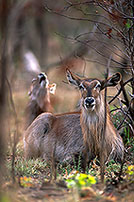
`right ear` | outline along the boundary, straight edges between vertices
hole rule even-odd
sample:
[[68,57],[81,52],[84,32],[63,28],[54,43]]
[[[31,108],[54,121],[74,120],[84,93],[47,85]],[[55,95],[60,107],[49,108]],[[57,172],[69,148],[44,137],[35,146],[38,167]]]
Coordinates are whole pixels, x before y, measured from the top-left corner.
[[51,94],[55,94],[56,88],[56,84],[54,82],[53,84],[49,84],[48,87],[49,87],[49,91]]
[[121,74],[118,72],[112,75],[112,76],[107,79],[102,81],[101,88],[102,91],[105,87],[115,86],[119,83],[122,78]]
[[69,82],[70,83],[78,87],[79,87],[79,86],[81,83],[81,79],[77,76],[72,73],[69,69],[66,69],[66,73],[67,79]]

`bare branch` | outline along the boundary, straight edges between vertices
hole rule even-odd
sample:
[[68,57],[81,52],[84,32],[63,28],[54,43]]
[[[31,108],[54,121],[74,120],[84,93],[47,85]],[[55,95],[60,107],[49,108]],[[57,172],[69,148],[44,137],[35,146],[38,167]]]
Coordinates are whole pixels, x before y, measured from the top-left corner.
[[84,22],[88,21],[87,22],[95,23],[99,24],[98,23],[105,26],[109,27],[114,30],[118,32],[116,33],[119,33],[120,34],[123,39],[125,36],[123,33],[124,32],[122,32],[118,29],[112,25],[110,25],[106,23],[96,20],[88,19],[90,18],[85,18],[73,17],[68,15],[62,14],[64,13],[57,12],[53,10],[50,8],[45,4],[45,9],[49,12],[54,14],[59,15],[68,19],[76,21],[86,21]]
[[[77,42],[84,45],[89,48],[89,47],[104,58],[108,59],[108,56],[107,56],[101,52],[95,47],[90,45],[89,42],[95,41],[98,42],[97,40],[93,40],[92,38],[92,40],[88,40],[82,41],[77,39],[76,41],[76,38],[69,37],[62,34],[63,35],[59,34],[61,37],[65,38],[74,42]],[[111,59],[111,61],[122,66],[124,65],[124,64],[113,59]],[[107,42],[103,42],[101,43],[105,43]],[[123,57],[121,56],[120,56],[121,58]],[[99,42],[101,42],[100,40]],[[126,66],[125,67],[126,69]]]
[[[109,104],[115,100],[120,94],[122,92],[122,88],[121,87],[118,91],[118,92],[109,102]],[[132,78],[130,78],[130,79],[123,83],[122,86],[125,86],[126,85],[134,79]]]
[[16,152],[16,148],[18,141],[19,137],[17,136],[19,136],[18,129],[18,120],[16,111],[15,106],[13,99],[11,86],[7,78],[6,77],[6,81],[8,85],[10,100],[13,112],[15,123],[15,127],[16,131],[14,133],[13,139],[12,154],[12,175],[13,183],[15,183],[15,162]]

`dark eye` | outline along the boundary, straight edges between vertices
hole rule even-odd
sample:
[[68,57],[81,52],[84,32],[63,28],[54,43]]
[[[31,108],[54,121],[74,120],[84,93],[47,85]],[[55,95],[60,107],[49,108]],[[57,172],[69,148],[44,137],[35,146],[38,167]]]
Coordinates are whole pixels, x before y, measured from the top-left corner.
[[32,81],[33,84],[36,80],[37,82],[37,78],[33,78]]
[[95,87],[95,89],[100,89],[101,88],[101,84],[99,83],[97,83]]
[[100,88],[101,86],[101,84],[97,84],[97,86],[95,87]]
[[80,83],[79,88],[80,90],[84,90],[85,89],[82,83],[81,85]]

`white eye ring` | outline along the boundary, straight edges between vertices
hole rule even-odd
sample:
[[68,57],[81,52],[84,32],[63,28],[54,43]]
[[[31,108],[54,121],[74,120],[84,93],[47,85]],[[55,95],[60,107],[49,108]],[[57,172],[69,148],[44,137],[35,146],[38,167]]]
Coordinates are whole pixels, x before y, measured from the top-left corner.
[[80,90],[86,90],[82,83],[79,85]]
[[37,78],[33,78],[32,81],[33,84],[36,80],[37,82]]
[[96,91],[97,87],[99,90],[101,87],[101,83],[99,81],[94,88]]

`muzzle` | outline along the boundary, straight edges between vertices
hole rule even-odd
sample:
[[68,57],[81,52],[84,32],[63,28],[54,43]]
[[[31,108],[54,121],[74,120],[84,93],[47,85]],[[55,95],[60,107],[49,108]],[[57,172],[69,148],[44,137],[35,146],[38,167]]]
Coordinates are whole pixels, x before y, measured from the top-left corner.
[[94,110],[95,106],[96,103],[94,98],[92,97],[86,97],[84,100],[84,105],[86,109],[89,109]]
[[45,73],[40,73],[38,76],[39,80],[39,84],[44,88],[45,86],[47,89],[49,82]]
[[41,73],[38,75],[39,81],[40,84],[41,82],[46,80],[47,78],[47,76],[43,73]]

